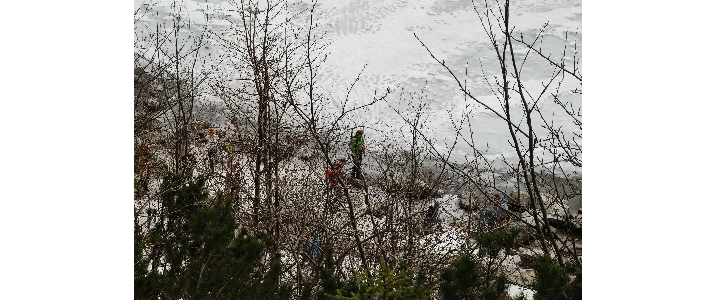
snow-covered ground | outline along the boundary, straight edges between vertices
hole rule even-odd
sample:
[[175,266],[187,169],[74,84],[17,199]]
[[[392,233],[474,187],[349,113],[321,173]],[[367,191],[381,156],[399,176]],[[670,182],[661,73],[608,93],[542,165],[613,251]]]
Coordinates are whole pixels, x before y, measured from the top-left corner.
[[[430,249],[431,254],[439,257],[462,250],[469,237],[470,227],[476,227],[478,216],[476,212],[467,212],[459,207],[459,196],[449,193],[431,201],[418,201],[411,207],[413,214],[423,214],[431,202],[440,204],[440,215],[443,220],[441,229],[424,235],[417,238],[418,249]],[[386,210],[386,194],[378,187],[370,186],[367,190],[351,188],[349,191],[357,218],[357,228],[360,234],[364,238],[386,227],[387,214],[380,211]],[[509,254],[502,263],[503,271],[512,283],[508,291],[513,297],[523,292],[531,300],[533,291],[526,288],[533,279],[533,270],[525,269],[526,265],[521,266],[521,255],[532,256],[539,252],[537,245],[520,247],[517,253]],[[312,168],[297,158],[292,158],[283,164],[281,177],[291,182],[301,182],[301,178],[307,178],[321,189],[323,177],[322,169]],[[348,240],[348,235],[342,234],[348,223],[348,209],[343,203],[338,214],[332,213],[333,217],[322,220],[337,243],[354,243]],[[228,156],[222,152],[219,156],[215,174],[208,179],[207,186],[212,196],[226,187],[225,175]],[[196,172],[209,173],[206,145],[197,144],[190,147],[197,160]],[[315,232],[302,231],[298,235],[286,237],[291,240],[291,244],[304,243],[309,246]],[[171,154],[157,148],[154,152],[158,165],[171,163]],[[250,201],[237,201],[240,217],[249,215],[252,209]],[[308,205],[311,197],[300,200],[303,206],[310,206],[308,214],[315,215],[321,214],[321,204]],[[339,267],[348,270],[357,268],[360,263],[358,258],[350,256]],[[161,179],[154,176],[149,185],[151,195],[158,193]],[[378,214],[366,213],[371,210],[366,206],[364,198],[366,192],[372,210]],[[289,266],[295,262],[294,257],[287,255],[283,258]],[[233,165],[240,166],[248,164],[238,156]],[[405,207],[397,206],[397,215],[406,215]],[[155,208],[152,201],[143,201],[144,208]],[[243,184],[246,190],[251,190],[251,182],[246,180]],[[282,205],[298,206],[290,201]],[[293,268],[285,276],[292,278]],[[141,214],[141,222],[146,221],[145,215]],[[283,226],[294,226],[297,224],[283,224]],[[250,178],[252,174],[245,174],[245,178]],[[249,170],[239,166],[240,170]],[[582,247],[579,241],[576,246]]]

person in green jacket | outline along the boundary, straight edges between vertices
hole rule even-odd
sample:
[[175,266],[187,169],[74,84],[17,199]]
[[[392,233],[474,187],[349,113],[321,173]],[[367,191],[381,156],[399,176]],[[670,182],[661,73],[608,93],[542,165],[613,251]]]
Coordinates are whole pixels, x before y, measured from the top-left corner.
[[352,134],[349,144],[350,152],[351,150],[352,160],[354,165],[352,169],[352,178],[355,179],[364,180],[363,175],[361,171],[361,164],[365,150],[363,135],[363,130],[358,130]]

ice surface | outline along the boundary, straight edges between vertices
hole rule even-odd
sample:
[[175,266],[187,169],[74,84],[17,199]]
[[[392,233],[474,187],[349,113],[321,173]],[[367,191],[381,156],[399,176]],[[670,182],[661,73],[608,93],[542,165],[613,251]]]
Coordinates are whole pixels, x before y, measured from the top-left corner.
[[[492,81],[493,76],[500,75],[499,66],[478,15],[470,0],[449,1],[437,0],[404,1],[384,0],[368,1],[358,0],[318,1],[315,20],[319,31],[326,32],[324,42],[330,43],[325,52],[330,55],[318,70],[318,89],[337,106],[346,95],[348,88],[363,69],[360,79],[348,97],[350,106],[365,103],[388,88],[404,88],[408,91],[424,91],[424,100],[430,104],[426,110],[427,125],[426,132],[437,148],[447,150],[454,132],[450,117],[469,111],[474,138],[478,145],[487,145],[486,154],[497,158],[502,156],[515,161],[516,155],[508,141],[510,137],[505,122],[470,100],[466,102],[453,77],[431,57],[415,36],[421,39],[439,60],[445,62],[463,84],[465,79],[470,92],[493,109],[500,111],[502,106],[481,76],[485,75]],[[527,41],[533,39],[548,21],[544,38],[535,46],[552,55],[555,61],[577,62],[580,66],[582,55],[581,1],[533,1],[518,1],[512,5],[511,21],[514,32],[520,32]],[[214,30],[229,27],[229,20],[236,20],[236,15],[228,1],[176,1],[185,4],[184,17],[192,19],[191,34],[198,37],[206,23]],[[379,123],[398,128],[406,124],[389,106],[406,112],[406,101],[395,92],[389,95],[387,102],[373,108],[367,113],[360,115],[355,121],[366,124]],[[135,30],[149,35],[161,19],[166,26],[173,21],[171,0],[147,1],[135,0],[135,10],[147,2],[147,13],[141,16]],[[521,71],[527,89],[536,97],[555,71],[535,55],[531,55]],[[560,107],[554,104],[547,94],[538,106],[555,126],[572,127],[572,119],[563,115]],[[210,37],[211,46],[202,50],[203,60],[212,64],[218,63],[214,59],[224,52],[216,39]],[[457,160],[466,155],[472,156],[472,149],[461,142],[452,157]],[[217,65],[225,74],[229,85],[238,75],[228,66]],[[518,96],[510,100],[512,114],[521,119]],[[580,82],[567,80],[562,86],[563,91],[581,88]],[[564,95],[577,108],[581,108],[581,95]],[[296,10],[310,7],[311,1],[291,1]],[[545,137],[549,132],[540,128],[539,121],[534,120],[538,137]],[[516,53],[522,56],[529,52],[526,48],[516,44]],[[366,135],[377,140],[380,133],[367,128]],[[538,151],[538,156],[551,157],[548,152]],[[581,172],[580,168],[567,166],[569,171]],[[144,47],[153,47],[152,41],[146,41]],[[186,38],[187,32],[182,32],[180,38]]]

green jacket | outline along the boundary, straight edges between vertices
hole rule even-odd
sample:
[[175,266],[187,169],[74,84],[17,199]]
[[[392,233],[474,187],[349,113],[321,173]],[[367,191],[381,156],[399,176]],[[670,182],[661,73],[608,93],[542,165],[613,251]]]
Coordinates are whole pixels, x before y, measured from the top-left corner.
[[363,147],[364,141],[363,136],[357,139],[356,136],[355,138],[356,133],[352,133],[352,136],[349,143],[349,147],[353,155],[361,155],[363,152]]

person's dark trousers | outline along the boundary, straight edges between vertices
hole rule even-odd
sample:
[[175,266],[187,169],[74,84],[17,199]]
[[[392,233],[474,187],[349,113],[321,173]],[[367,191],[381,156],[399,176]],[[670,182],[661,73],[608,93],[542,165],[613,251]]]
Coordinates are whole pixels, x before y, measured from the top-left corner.
[[363,154],[358,154],[360,155],[353,155],[352,158],[354,166],[353,165],[352,172],[352,178],[355,179],[364,180],[363,176],[361,172],[361,164],[363,156]]

